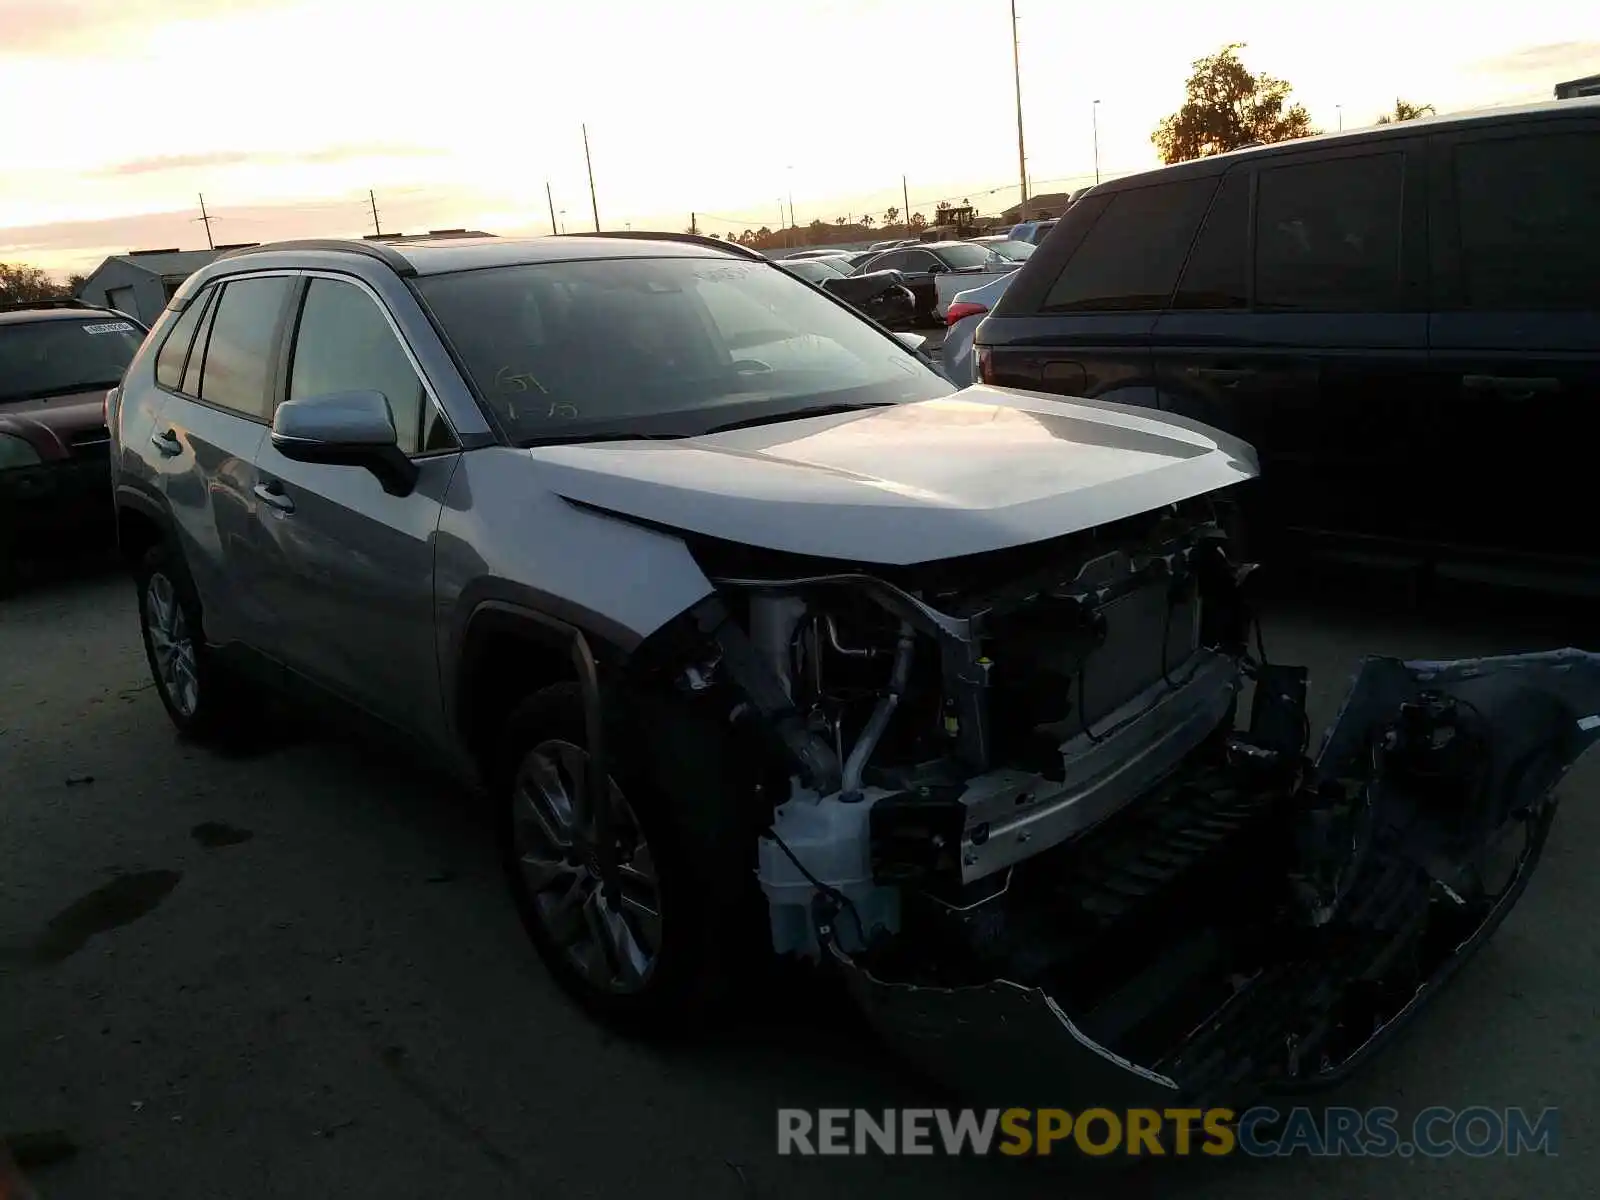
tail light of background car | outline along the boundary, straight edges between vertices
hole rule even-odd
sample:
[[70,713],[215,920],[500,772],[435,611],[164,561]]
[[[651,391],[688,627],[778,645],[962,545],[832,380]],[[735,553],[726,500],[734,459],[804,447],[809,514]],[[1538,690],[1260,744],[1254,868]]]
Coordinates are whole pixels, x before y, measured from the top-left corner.
[[966,317],[987,312],[987,306],[980,304],[968,302],[953,302],[948,308],[946,316],[947,327],[954,325],[960,320]]

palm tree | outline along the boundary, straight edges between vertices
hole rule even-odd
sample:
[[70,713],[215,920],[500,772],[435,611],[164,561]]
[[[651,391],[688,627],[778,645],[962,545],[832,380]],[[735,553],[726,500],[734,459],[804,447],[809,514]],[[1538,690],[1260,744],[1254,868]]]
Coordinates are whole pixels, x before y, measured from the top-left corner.
[[1413,104],[1397,97],[1393,111],[1377,117],[1377,124],[1384,125],[1403,122],[1435,114],[1437,109],[1431,104]]

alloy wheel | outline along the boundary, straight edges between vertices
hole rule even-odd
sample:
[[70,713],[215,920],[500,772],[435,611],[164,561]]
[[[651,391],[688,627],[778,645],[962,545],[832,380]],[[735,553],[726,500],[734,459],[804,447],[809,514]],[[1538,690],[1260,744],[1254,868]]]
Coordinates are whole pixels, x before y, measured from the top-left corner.
[[590,986],[608,993],[631,993],[643,988],[654,972],[661,945],[660,888],[654,858],[634,812],[613,780],[610,784],[611,835],[616,867],[613,888],[605,887],[594,851],[596,835],[589,792],[587,752],[571,742],[552,739],[537,745],[520,763],[512,788],[513,850],[532,908],[544,930]]
[[186,613],[170,578],[159,570],[151,575],[146,586],[146,628],[157,682],[174,709],[185,718],[194,716],[199,704],[199,683],[195,642]]

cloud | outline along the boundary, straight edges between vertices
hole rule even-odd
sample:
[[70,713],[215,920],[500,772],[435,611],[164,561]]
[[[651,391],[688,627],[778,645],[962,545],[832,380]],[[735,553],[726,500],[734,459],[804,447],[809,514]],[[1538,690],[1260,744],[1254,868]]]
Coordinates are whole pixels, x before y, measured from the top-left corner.
[[1475,69],[1485,73],[1508,76],[1538,76],[1547,81],[1547,89],[1564,80],[1600,70],[1600,41],[1568,41],[1521,48],[1475,63]]
[[307,151],[221,151],[152,157],[115,163],[95,171],[95,175],[121,177],[222,168],[244,165],[316,165],[375,159],[442,157],[444,151],[426,147],[382,145],[378,146],[337,146]]
[[292,0],[77,0],[0,0],[0,27],[5,30],[0,56],[54,55],[69,56],[91,53],[109,45],[125,47],[127,39],[173,21],[222,18],[256,9],[284,6]]

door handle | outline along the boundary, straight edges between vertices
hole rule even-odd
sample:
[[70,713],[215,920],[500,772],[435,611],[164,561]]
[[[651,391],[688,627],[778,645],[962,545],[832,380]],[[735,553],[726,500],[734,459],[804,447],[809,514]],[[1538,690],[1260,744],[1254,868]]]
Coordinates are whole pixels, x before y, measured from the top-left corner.
[[252,492],[264,503],[276,510],[283,513],[292,513],[295,508],[294,500],[283,492],[281,485],[275,481],[269,481],[255,485]]
[[1492,392],[1513,396],[1526,396],[1555,393],[1561,390],[1561,381],[1554,377],[1512,377],[1476,374],[1462,375],[1461,381],[1463,388],[1470,392]]
[[1216,383],[1224,387],[1235,387],[1242,381],[1253,376],[1256,372],[1246,369],[1218,368],[1196,368],[1194,374],[1198,379],[1209,382]]
[[163,433],[154,433],[151,437],[151,444],[166,457],[176,456],[182,452],[182,444],[171,429]]

